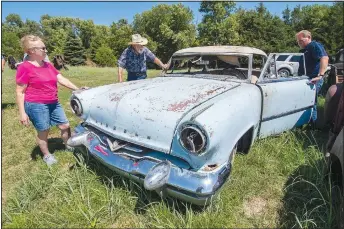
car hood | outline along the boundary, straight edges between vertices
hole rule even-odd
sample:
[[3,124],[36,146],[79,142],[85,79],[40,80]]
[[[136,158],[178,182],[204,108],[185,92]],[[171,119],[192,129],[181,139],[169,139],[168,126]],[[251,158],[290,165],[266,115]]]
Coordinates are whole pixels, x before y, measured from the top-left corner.
[[225,82],[213,80],[181,77],[161,77],[157,78],[109,85],[98,88],[99,93],[96,93],[97,88],[89,90],[85,93],[94,93],[90,106],[86,122],[119,139],[163,152],[168,153],[170,149],[175,129],[177,125],[183,117],[195,107],[214,97],[240,85],[238,82]]

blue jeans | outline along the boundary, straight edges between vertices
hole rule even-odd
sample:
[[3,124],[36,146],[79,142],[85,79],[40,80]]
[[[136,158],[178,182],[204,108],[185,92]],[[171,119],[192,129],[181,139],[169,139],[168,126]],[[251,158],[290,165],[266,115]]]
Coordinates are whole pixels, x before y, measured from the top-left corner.
[[312,117],[312,121],[315,122],[317,119],[317,99],[319,92],[320,91],[322,86],[324,82],[324,80],[322,79],[318,81],[317,81],[315,85],[316,88],[315,103],[313,107]]
[[25,111],[37,131],[44,131],[50,129],[51,126],[54,126],[68,123],[68,120],[62,107],[59,102],[51,104],[43,104],[39,103],[27,102],[25,101],[24,105]]
[[138,73],[132,72],[128,72],[128,76],[127,81],[139,80],[147,78],[147,76],[146,72]]

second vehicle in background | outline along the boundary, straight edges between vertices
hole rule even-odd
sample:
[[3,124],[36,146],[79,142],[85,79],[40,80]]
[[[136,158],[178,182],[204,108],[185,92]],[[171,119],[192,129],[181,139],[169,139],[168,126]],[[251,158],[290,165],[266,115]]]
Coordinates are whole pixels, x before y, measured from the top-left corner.
[[276,68],[279,76],[280,75],[282,77],[288,77],[296,75],[299,67],[299,61],[301,56],[301,52],[300,55],[296,54],[289,54],[291,55],[285,54],[276,56]]

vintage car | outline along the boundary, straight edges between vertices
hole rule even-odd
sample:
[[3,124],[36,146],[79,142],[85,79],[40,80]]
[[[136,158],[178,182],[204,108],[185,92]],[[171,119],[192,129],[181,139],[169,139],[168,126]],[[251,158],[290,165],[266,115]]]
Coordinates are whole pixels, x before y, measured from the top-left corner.
[[247,153],[255,140],[280,133],[309,122],[315,99],[315,89],[306,76],[280,77],[271,65],[276,66],[276,54],[272,53],[268,56],[261,50],[249,47],[233,46],[210,46],[188,48],[177,51],[171,56],[169,70],[160,77],[142,80],[112,84],[76,92],[71,96],[70,104],[73,112],[83,120],[75,129],[73,135],[68,142],[69,146],[87,148],[88,153],[116,172],[135,181],[142,183],[147,190],[153,190],[163,196],[170,196],[199,205],[207,205],[218,192],[230,175],[233,159],[236,151]]

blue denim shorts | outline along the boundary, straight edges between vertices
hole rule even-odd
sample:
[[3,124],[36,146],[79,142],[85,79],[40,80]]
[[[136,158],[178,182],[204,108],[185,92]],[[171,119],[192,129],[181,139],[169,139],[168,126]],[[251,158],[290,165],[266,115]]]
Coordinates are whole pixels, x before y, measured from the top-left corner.
[[33,125],[38,131],[42,131],[50,129],[51,126],[54,126],[69,123],[64,111],[60,103],[59,102],[51,104],[43,104],[39,103],[27,102],[25,101],[24,105],[25,111]]

